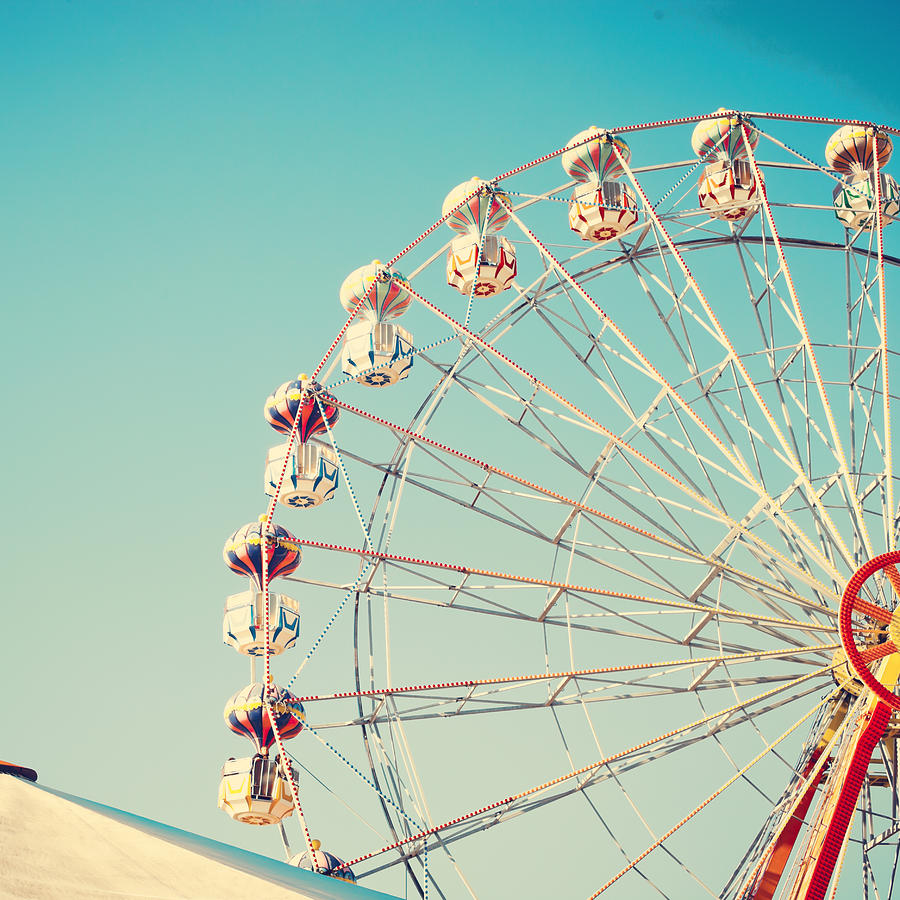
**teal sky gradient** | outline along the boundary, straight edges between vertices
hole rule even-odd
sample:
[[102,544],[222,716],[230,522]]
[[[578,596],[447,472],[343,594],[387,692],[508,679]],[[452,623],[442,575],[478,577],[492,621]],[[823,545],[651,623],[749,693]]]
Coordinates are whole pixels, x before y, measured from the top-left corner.
[[[895,46],[900,15],[894,2],[862,4],[848,22],[839,3],[634,3],[7,2],[0,4],[0,291],[3,303],[2,623],[5,644],[0,664],[6,699],[0,757],[34,767],[48,785],[261,852],[281,854],[277,835],[246,834],[214,808],[220,761],[242,747],[221,725],[221,705],[245,681],[245,666],[220,644],[221,603],[238,586],[219,557],[224,538],[262,511],[262,457],[271,440],[260,410],[273,387],[316,364],[344,319],[336,291],[348,272],[375,257],[387,259],[436,219],[448,188],[476,173],[485,178],[549,151],[592,123],[604,126],[698,114],[729,104],[743,109],[858,117],[900,125]],[[351,687],[343,666],[336,689]]]

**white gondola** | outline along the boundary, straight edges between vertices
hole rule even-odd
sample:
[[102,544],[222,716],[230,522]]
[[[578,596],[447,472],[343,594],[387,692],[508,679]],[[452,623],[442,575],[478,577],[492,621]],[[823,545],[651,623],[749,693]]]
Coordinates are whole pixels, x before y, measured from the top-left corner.
[[[459,235],[452,241],[446,260],[447,284],[465,296],[490,297],[508,289],[517,275],[517,264],[515,250],[511,242],[497,233],[510,221],[511,202],[508,195],[491,183],[474,177],[468,181],[461,183],[448,193],[442,205],[442,214],[448,217],[446,224]],[[479,246],[482,251],[479,262]]]
[[478,262],[479,238],[466,234],[453,240],[447,258],[447,283],[464,295],[469,295],[474,282],[474,296],[489,297],[506,290],[510,287],[517,274],[515,249],[509,240],[499,235],[489,234],[484,236],[480,268]]
[[[223,765],[219,793],[218,806],[239,823],[255,825],[275,825],[293,813],[292,793],[289,781],[276,759],[258,755],[246,758],[230,759]],[[297,773],[292,769],[294,777]]]
[[698,197],[700,206],[713,218],[731,221],[741,220],[753,215],[762,201],[762,196],[748,159],[723,159],[707,165],[698,183]]
[[575,232],[584,240],[600,243],[613,239],[627,232],[637,224],[639,217],[635,195],[631,188],[619,181],[607,180],[602,182],[588,182],[577,185],[573,192],[569,210],[569,223],[571,230]]
[[[850,231],[864,230],[871,231],[876,225],[875,211],[876,207],[875,180],[873,173],[867,173],[862,176],[848,175],[835,187],[833,194],[836,218]],[[881,205],[883,226],[892,223],[900,214],[900,190],[894,178],[888,174],[880,173]]]
[[292,451],[287,442],[271,449],[267,455],[264,482],[265,493],[273,498],[283,468],[286,455],[290,455],[281,488],[279,503],[292,508],[308,508],[320,505],[334,496],[339,481],[339,465],[336,453],[331,447],[318,441],[308,440],[302,444],[296,442]]
[[[265,613],[264,594],[256,589],[229,596],[226,601],[223,623],[223,642],[242,654],[250,656],[263,656],[265,651]],[[300,628],[299,602],[285,595],[269,592],[270,608],[269,646],[271,655],[278,655],[294,646],[299,636]]]
[[364,320],[351,323],[344,336],[342,359],[342,372],[353,377],[361,384],[377,387],[395,384],[408,376],[413,364],[413,335],[398,325],[384,322],[378,323]]

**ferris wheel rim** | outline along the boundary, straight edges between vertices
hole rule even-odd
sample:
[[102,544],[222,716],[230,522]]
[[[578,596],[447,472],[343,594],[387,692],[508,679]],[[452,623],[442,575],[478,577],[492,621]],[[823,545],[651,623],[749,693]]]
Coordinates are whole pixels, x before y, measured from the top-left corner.
[[[801,238],[781,237],[781,243],[788,247],[805,248],[822,251],[827,249],[862,256],[869,260],[871,256],[871,250],[867,251],[863,248],[846,243],[842,244],[836,242],[830,243]],[[696,250],[700,251],[727,245],[734,242],[734,238],[724,237],[719,238],[713,237],[696,237],[686,238],[680,243],[676,237],[674,241],[675,253],[683,251],[688,252]],[[694,118],[685,120],[669,120],[665,122],[641,126],[626,126],[619,129],[610,129],[610,132],[623,133],[628,133],[641,130],[646,127],[663,127],[669,124],[681,124],[698,120]],[[354,668],[357,692],[363,694],[363,689],[360,679],[359,656],[359,649],[356,645],[359,636],[357,627],[354,627],[354,651],[355,655]],[[426,419],[426,426],[434,412],[430,413],[425,409],[427,400],[422,403],[417,413],[406,427],[407,432],[419,431],[419,426],[416,424],[420,415],[424,415]],[[369,515],[368,525],[370,530],[374,522],[376,511],[380,502],[381,492],[388,481],[389,476],[385,474],[381,489]],[[373,777],[377,778],[376,769],[371,756],[371,751],[366,733],[366,722],[361,722],[366,752],[369,756],[369,762]],[[740,240],[749,245],[755,244],[760,245],[765,243],[765,238],[752,235],[741,234]],[[879,263],[894,266],[900,265],[900,258],[889,256],[879,251]],[[433,230],[443,220],[439,220],[435,225],[393,259],[392,263],[400,258]],[[405,455],[408,459],[413,443],[409,441],[407,444],[398,446],[396,453],[400,459]],[[382,798],[380,802],[391,831],[396,834],[390,814]],[[356,622],[358,621],[361,592],[356,590],[354,605]],[[524,167],[520,167],[502,175],[495,180],[504,179],[522,171]],[[329,354],[334,350],[347,326],[345,326],[333,343]],[[410,857],[403,857],[403,862],[412,876],[412,871],[410,867]],[[360,719],[364,719],[361,696],[357,698],[359,702],[359,713]],[[719,635],[720,651],[724,654],[726,648],[722,644],[721,628],[719,626]],[[372,722],[369,728],[377,733],[378,722]],[[314,378],[320,372],[328,355],[314,373]],[[648,256],[661,252],[651,249],[645,251]],[[471,310],[471,302],[466,314],[466,324],[468,324],[468,317]],[[556,152],[541,159],[550,159],[561,151]],[[460,362],[466,353],[465,348],[459,358]],[[363,566],[363,558],[361,554],[360,559],[360,570]],[[574,273],[577,280],[581,280],[580,273]],[[697,700],[702,704],[701,694],[697,694]],[[274,501],[270,513],[270,520],[274,509]],[[375,546],[381,547],[381,538]],[[390,531],[386,542],[390,543]],[[553,285],[545,290],[554,290]],[[557,707],[552,707],[555,716]],[[519,299],[523,298],[524,292],[521,292]],[[860,520],[864,521],[862,514],[860,512]],[[764,114],[754,114],[761,118]],[[394,507],[394,517],[396,517],[396,507]],[[693,644],[689,647],[693,653]],[[440,405],[440,398],[435,408]],[[732,691],[735,685],[732,681]],[[679,388],[677,382],[674,387]],[[581,795],[587,797],[586,792]],[[820,120],[824,122],[833,120]],[[879,241],[880,239],[880,227],[879,229]],[[359,516],[362,520],[362,512]],[[541,626],[546,630],[547,626]],[[834,120],[836,122],[845,120]],[[398,724],[401,724],[398,717]],[[556,287],[557,292],[560,287]],[[594,485],[590,485],[591,490]]]

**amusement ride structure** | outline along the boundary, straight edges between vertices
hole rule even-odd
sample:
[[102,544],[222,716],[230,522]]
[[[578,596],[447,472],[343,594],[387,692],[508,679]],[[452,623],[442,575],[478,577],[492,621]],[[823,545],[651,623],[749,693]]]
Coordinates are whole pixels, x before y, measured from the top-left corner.
[[[337,292],[346,315],[326,353],[297,360],[309,372],[283,384],[265,400],[265,421],[281,435],[264,464],[265,512],[225,541],[225,562],[250,584],[225,603],[224,641],[251,661],[251,680],[224,707],[227,726],[253,743],[253,754],[227,760],[218,805],[240,823],[276,826],[291,863],[348,881],[422,897],[643,897],[811,900],[892,896],[900,848],[897,741],[900,736],[900,556],[893,466],[889,280],[898,278],[888,227],[900,213],[900,191],[887,169],[898,130],[860,121],[724,110],[695,117],[579,132],[564,146],[489,180],[471,178],[449,192],[437,220],[394,256],[354,270]],[[341,772],[334,793],[307,804],[309,786],[333,777],[310,762],[303,742],[319,747]],[[317,657],[326,657],[341,683],[310,681]],[[334,824],[347,808],[375,832]],[[328,822],[328,852],[313,837]]]

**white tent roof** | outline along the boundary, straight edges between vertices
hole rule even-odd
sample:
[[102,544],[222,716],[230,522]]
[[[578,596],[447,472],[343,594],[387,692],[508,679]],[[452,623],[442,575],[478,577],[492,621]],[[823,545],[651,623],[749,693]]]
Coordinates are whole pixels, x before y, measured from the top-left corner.
[[0,900],[63,900],[113,900],[246,900],[257,896],[272,900],[397,900],[387,895],[303,870],[125,812],[50,789],[7,774],[0,774]]

